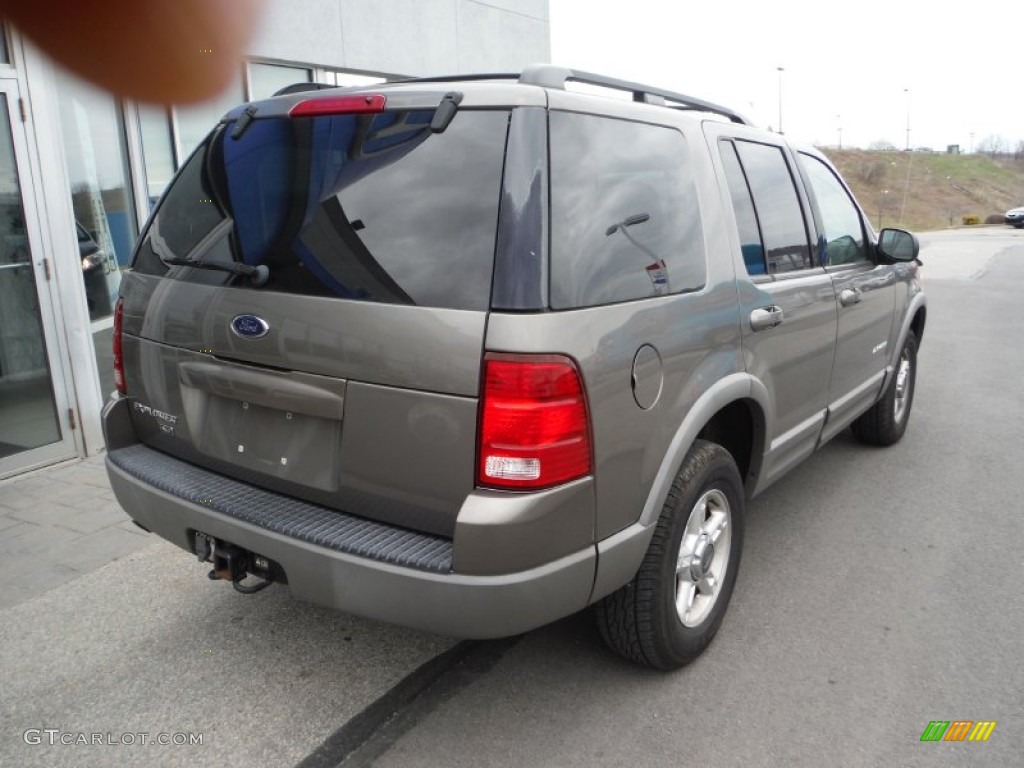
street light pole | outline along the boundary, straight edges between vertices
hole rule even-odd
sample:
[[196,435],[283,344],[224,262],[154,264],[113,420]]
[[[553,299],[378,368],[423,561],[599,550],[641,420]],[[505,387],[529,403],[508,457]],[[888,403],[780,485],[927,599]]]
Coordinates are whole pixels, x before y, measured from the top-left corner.
[[778,77],[778,131],[781,135],[784,133],[783,129],[782,84],[782,79],[784,68],[780,66],[777,67]]
[[838,149],[842,150],[842,128],[841,115],[837,115],[837,120],[838,142]]

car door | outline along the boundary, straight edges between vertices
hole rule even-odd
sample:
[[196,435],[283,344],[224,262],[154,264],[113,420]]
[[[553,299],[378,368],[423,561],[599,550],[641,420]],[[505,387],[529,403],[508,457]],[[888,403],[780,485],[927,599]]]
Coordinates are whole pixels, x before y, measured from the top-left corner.
[[838,316],[836,350],[828,390],[828,416],[822,441],[835,435],[877,400],[884,377],[896,305],[896,280],[893,266],[877,263],[860,209],[838,175],[825,160],[808,152],[800,152],[797,158],[811,198],[820,259],[833,283]]
[[826,415],[826,383],[832,369],[837,320],[832,279],[816,261],[810,245],[806,202],[789,150],[762,133],[750,134],[740,127],[708,123],[705,129],[713,143],[720,174],[727,186],[738,239],[737,278],[745,366],[766,388],[775,411],[767,419],[769,441],[758,491],[815,450]]

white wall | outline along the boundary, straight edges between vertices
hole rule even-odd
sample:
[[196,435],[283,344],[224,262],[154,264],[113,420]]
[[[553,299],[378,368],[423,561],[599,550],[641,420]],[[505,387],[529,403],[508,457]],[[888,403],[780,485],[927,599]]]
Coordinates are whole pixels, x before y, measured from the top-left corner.
[[418,76],[475,72],[515,72],[532,63],[548,62],[550,55],[548,0],[338,0],[269,0],[260,31],[247,52],[254,57],[374,73]]

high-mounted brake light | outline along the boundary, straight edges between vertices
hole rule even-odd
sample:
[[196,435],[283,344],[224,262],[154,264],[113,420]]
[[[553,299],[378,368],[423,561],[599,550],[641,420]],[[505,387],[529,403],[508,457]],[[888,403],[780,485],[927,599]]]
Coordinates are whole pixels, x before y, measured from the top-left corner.
[[313,98],[298,102],[289,111],[289,117],[298,117],[319,116],[339,114],[359,114],[378,113],[384,110],[386,103],[386,97],[382,94],[360,94],[342,96]]
[[517,355],[489,353],[485,357],[483,394],[481,401],[482,414],[479,426],[477,484],[483,487],[503,489],[534,490],[557,485],[591,474],[591,437],[584,390],[578,369],[570,358],[560,355]]
[[122,346],[123,314],[123,298],[118,298],[114,311],[113,332],[113,349],[114,379],[117,391],[122,395],[126,394],[126,385],[124,369]]

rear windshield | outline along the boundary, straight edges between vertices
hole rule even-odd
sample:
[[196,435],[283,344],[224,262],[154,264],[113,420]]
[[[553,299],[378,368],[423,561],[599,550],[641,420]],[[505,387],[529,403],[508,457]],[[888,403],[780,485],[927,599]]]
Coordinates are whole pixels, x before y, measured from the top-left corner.
[[[157,208],[138,248],[134,268],[139,272],[204,284],[360,300],[463,309],[486,309],[489,300],[504,153],[509,115],[508,111],[460,111],[443,133],[430,133],[431,110],[359,115],[256,119],[236,139],[233,124],[218,128],[189,159]],[[219,271],[166,263],[175,259],[197,259],[207,263],[266,265],[270,279],[258,289],[249,278]]]

